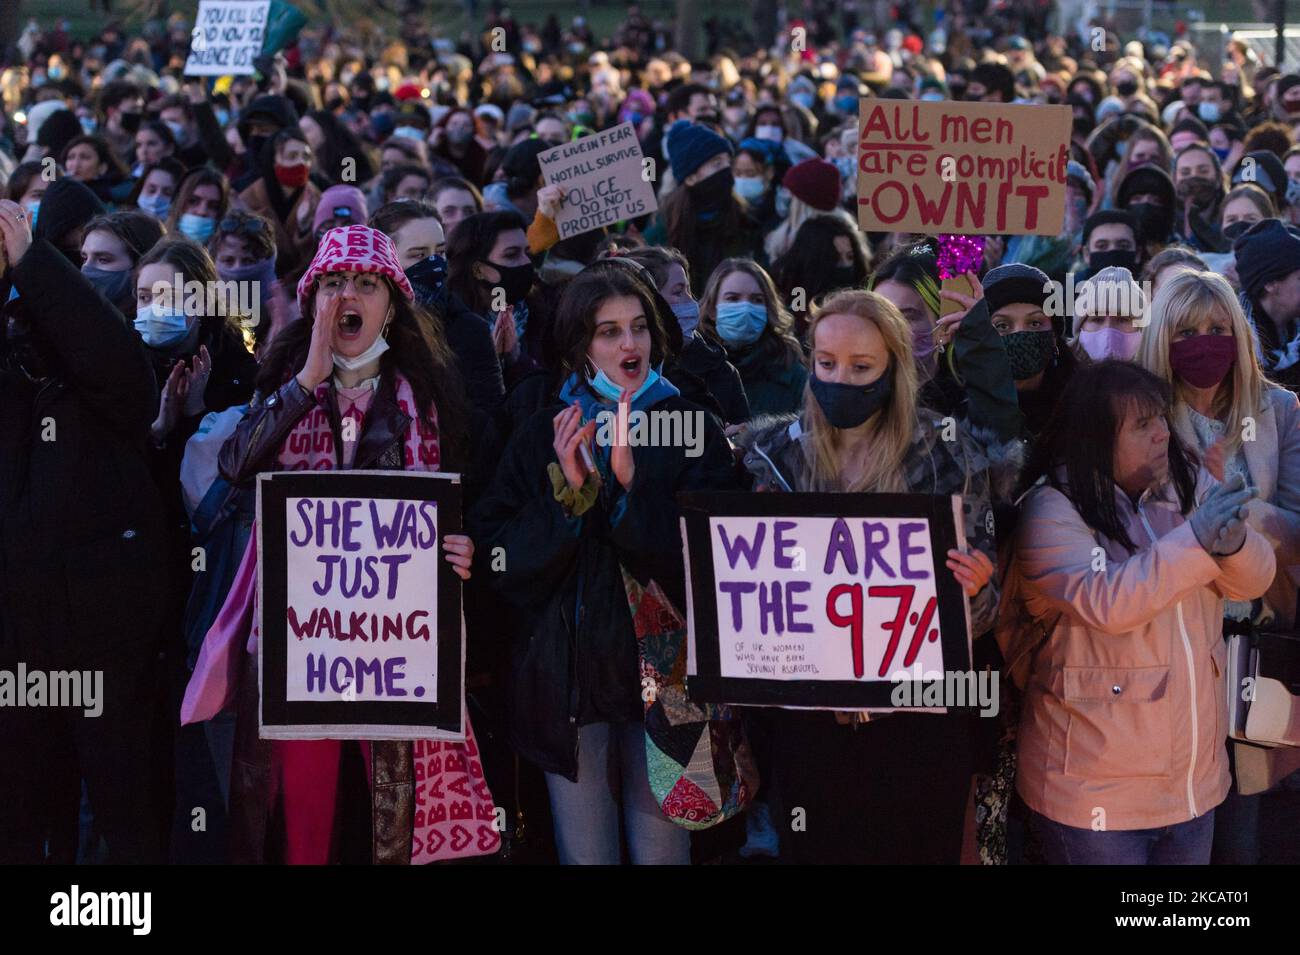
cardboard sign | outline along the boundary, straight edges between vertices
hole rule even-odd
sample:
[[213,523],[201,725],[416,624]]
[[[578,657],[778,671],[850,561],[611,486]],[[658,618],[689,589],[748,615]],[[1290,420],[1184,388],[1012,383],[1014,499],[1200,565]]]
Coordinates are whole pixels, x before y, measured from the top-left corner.
[[258,484],[261,737],[276,739],[462,739],[463,641],[459,579],[443,556],[442,536],[460,529],[460,487],[457,475],[418,472],[402,473],[335,471],[262,474]]
[[891,699],[897,682],[970,669],[969,605],[963,590],[945,563],[947,550],[964,542],[960,496],[848,494],[692,494],[679,495],[688,578],[688,693],[697,702],[845,710],[897,708]]
[[1063,226],[1072,114],[1068,106],[1013,105],[955,102],[924,102],[867,98],[860,101],[858,165],[859,226],[868,231],[976,234],[1058,234]]
[[564,196],[556,222],[561,240],[656,211],[658,206],[652,184],[643,177],[643,155],[632,123],[626,122],[610,129],[561,145],[539,155],[539,161],[546,184],[564,189]]
[[256,72],[252,61],[262,52],[271,0],[201,0],[195,28],[191,36],[191,45],[184,72],[188,76],[246,75]]

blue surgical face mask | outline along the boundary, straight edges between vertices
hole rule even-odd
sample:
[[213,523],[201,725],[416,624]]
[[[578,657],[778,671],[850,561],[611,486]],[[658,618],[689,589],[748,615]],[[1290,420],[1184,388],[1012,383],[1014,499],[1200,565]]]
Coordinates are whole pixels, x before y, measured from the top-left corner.
[[1231,147],[1223,148],[1212,148],[1212,150],[1219,160],[1221,164],[1226,163],[1228,157],[1231,151]]
[[216,118],[219,125],[223,127],[227,126],[231,118],[229,110],[225,109],[215,109],[214,112]]
[[836,110],[845,115],[852,115],[856,113],[858,108],[858,97],[850,95],[836,97],[834,103]]
[[97,131],[98,123],[95,117],[91,116],[83,116],[78,119],[85,135],[92,135]]
[[148,196],[142,195],[137,198],[137,205],[139,209],[157,219],[161,220],[165,218],[170,208],[171,202],[169,198],[161,195]]
[[161,308],[152,303],[139,307],[134,323],[134,327],[148,346],[156,348],[167,348],[176,344],[183,340],[189,332],[190,323],[183,311],[172,308]]
[[30,213],[31,221],[31,227],[34,229],[37,223],[38,215],[39,213],[40,201],[24,204],[24,208]]
[[775,212],[778,218],[785,218],[788,214],[790,209],[792,197],[790,192],[783,185],[777,188],[775,196]]
[[790,94],[790,99],[798,105],[810,110],[812,109],[816,100],[815,94],[806,92],[798,92]]
[[[624,391],[609,378],[603,370],[598,370],[595,377],[587,376],[588,383],[595,392],[607,402],[618,403]],[[659,372],[651,367],[644,382],[633,394],[631,399],[633,403],[660,378]]]
[[401,126],[394,130],[393,136],[415,140],[422,140],[425,138],[423,133],[419,128],[411,126]]
[[856,169],[856,157],[852,155],[848,155],[835,158],[833,162],[840,174],[841,181],[846,183],[851,181]]
[[1115,150],[1118,157],[1122,159],[1127,154],[1128,148],[1128,143],[1126,139],[1116,144]]
[[680,326],[684,337],[691,337],[699,323],[699,309],[698,302],[692,300],[673,304],[671,308]]
[[1207,123],[1216,123],[1220,118],[1220,111],[1218,103],[1208,102],[1201,102],[1198,106],[1198,113],[1201,120]]
[[748,302],[726,302],[717,304],[716,315],[716,326],[718,334],[728,345],[739,346],[746,346],[758,340],[767,325],[767,313],[764,305]]
[[928,102],[942,102],[945,98],[943,94],[938,92],[926,92],[921,95],[920,100]]
[[766,189],[766,182],[760,177],[736,177],[734,181],[733,190],[740,197],[750,202],[757,201],[764,193]]
[[131,283],[132,273],[130,269],[118,271],[109,271],[87,265],[82,268],[82,273],[91,284],[111,303],[115,304],[122,300],[130,292],[132,287]]
[[216,226],[216,218],[201,216],[191,213],[183,213],[178,219],[178,228],[181,233],[201,244],[206,244],[215,230]]

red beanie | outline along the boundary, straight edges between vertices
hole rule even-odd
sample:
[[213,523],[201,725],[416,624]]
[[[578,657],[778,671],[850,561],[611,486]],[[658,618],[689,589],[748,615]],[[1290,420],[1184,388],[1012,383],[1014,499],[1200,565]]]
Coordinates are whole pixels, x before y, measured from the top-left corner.
[[833,211],[839,204],[841,185],[840,175],[835,165],[821,158],[810,158],[791,167],[784,175],[782,185],[793,195],[818,211],[827,212]]

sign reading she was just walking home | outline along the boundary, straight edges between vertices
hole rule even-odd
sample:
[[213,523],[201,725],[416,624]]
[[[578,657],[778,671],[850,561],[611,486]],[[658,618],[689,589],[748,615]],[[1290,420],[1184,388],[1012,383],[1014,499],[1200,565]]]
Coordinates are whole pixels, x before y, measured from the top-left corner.
[[463,651],[459,579],[443,556],[442,536],[460,532],[460,484],[455,474],[333,471],[262,474],[258,486],[258,528],[262,737],[286,739],[462,739]]
[[561,240],[627,219],[652,213],[658,208],[653,186],[644,174],[643,156],[633,123],[627,122],[614,127],[561,145],[539,155],[539,161],[546,184],[560,187],[565,193],[555,222]]
[[270,0],[201,0],[195,28],[191,36],[191,45],[183,75],[194,76],[244,75],[256,72],[253,62],[263,49]]
[[687,689],[693,701],[845,710],[893,708],[894,677],[914,680],[919,675],[970,668],[969,611],[965,594],[946,564],[946,551],[964,541],[960,497],[899,494],[753,494],[692,493],[679,496],[689,581]]
[[1073,113],[1068,106],[1020,105],[956,102],[924,102],[867,98],[860,100],[858,163],[859,224],[863,230],[966,234],[1059,234],[1064,221],[1066,178]]

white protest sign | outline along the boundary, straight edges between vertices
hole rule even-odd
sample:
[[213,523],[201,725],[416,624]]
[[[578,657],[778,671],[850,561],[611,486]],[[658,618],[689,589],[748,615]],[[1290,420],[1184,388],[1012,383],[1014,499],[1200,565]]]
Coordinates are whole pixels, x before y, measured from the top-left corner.
[[743,495],[697,492],[679,496],[688,579],[688,691],[697,702],[835,709],[900,708],[891,698],[894,684],[970,668],[969,612],[966,597],[946,563],[946,551],[964,539],[959,496],[807,494]]
[[195,28],[191,37],[191,48],[183,73],[188,76],[210,76],[251,74],[255,72],[253,61],[262,52],[270,0],[201,0]]
[[565,194],[555,223],[561,240],[625,220],[655,212],[658,207],[652,183],[646,175],[642,152],[632,123],[627,122],[607,130],[561,145],[538,156],[545,183],[562,188]]

